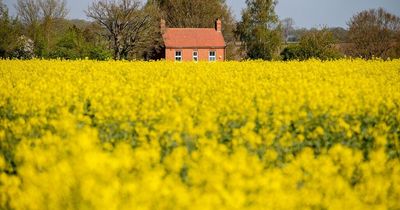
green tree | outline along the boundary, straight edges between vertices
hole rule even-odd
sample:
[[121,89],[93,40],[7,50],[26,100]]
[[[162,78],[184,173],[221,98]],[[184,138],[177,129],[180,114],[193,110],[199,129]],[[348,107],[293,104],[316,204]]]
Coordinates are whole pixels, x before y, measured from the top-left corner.
[[95,23],[92,22],[82,28],[83,35],[87,50],[87,57],[94,60],[107,60],[111,58],[113,57],[109,48],[109,42],[101,35],[105,34],[104,31],[102,27]]
[[69,28],[65,34],[61,38],[57,43],[55,49],[50,53],[50,57],[55,58],[75,59],[85,57],[85,42],[82,31],[79,29],[74,25],[73,27]]
[[9,49],[9,45],[10,39],[9,41],[10,35],[9,33],[10,29],[10,20],[7,6],[0,0],[0,37],[2,37],[0,40],[0,57],[5,57],[7,52]]
[[290,45],[284,49],[281,55],[283,60],[291,60],[295,59],[300,60],[306,60],[312,58],[316,58],[322,60],[336,59],[341,57],[341,55],[337,48],[335,48],[335,39],[333,34],[328,28],[324,28],[320,30],[314,29],[304,33],[301,38],[298,45]]
[[271,60],[277,58],[279,54],[279,50],[282,42],[282,32],[280,22],[274,10],[277,3],[275,0],[246,0],[247,7],[242,12],[242,19],[237,25],[236,33],[242,43],[248,58],[253,59]]
[[105,60],[109,58],[110,54],[108,50],[107,51],[103,45],[96,41],[96,37],[91,30],[87,28],[84,30],[79,29],[76,25],[71,26],[58,41],[54,49],[49,55],[52,58],[75,59],[80,59],[87,58],[95,60]]
[[13,18],[9,16],[9,11],[7,7],[3,2],[4,1],[0,0],[0,38],[1,36],[0,43],[0,57],[10,57],[12,56],[12,52],[16,46],[18,41],[18,37],[22,34],[22,27],[18,19],[17,18]]

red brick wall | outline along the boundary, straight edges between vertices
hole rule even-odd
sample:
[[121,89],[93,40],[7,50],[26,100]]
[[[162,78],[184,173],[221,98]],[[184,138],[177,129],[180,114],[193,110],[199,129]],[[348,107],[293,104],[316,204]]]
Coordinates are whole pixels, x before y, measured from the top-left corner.
[[[196,49],[175,49],[167,48],[165,53],[166,59],[166,60],[173,61],[175,60],[175,51],[178,50],[182,51],[182,60],[185,61],[193,61],[193,51]],[[224,56],[225,50],[225,49],[221,48],[223,49],[197,49],[198,53],[198,57],[199,61],[208,61],[209,59],[209,51],[216,51],[216,60],[219,61],[224,61],[225,55]]]

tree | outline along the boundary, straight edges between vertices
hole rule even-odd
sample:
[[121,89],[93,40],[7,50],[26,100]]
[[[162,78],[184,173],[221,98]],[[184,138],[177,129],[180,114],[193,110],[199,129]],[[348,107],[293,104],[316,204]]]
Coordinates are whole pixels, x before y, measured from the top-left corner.
[[159,9],[161,15],[166,21],[167,27],[184,28],[188,27],[193,28],[210,28],[214,27],[215,21],[218,17],[222,22],[222,32],[227,45],[227,59],[232,59],[234,55],[232,54],[235,40],[234,29],[235,31],[235,25],[231,10],[227,5],[225,0],[155,0],[149,1]]
[[8,49],[8,42],[9,34],[10,20],[7,6],[0,0],[0,37],[1,35],[2,39],[0,39],[0,57],[5,57]]
[[113,56],[115,60],[128,59],[138,49],[149,43],[153,37],[151,28],[156,20],[153,20],[152,15],[153,11],[152,8],[142,6],[140,0],[98,0],[93,2],[86,12],[87,16],[103,27],[107,31],[106,36],[110,43],[113,50]]
[[223,23],[228,24],[234,22],[230,10],[226,4],[225,0],[193,0],[189,1],[185,0],[154,0],[154,4],[158,6],[164,19],[166,20],[166,24],[171,27],[181,28],[190,27],[197,28],[201,28],[214,27],[214,23],[217,18],[221,19]]
[[87,25],[83,27],[82,26],[82,31],[87,50],[88,56],[90,59],[99,60],[107,60],[112,57],[112,55],[108,47],[109,45],[108,41],[101,35],[104,34],[104,30],[102,27],[95,23],[92,22]]
[[67,31],[56,44],[56,46],[54,50],[50,53],[50,57],[54,58],[75,59],[86,57],[85,48],[85,42],[83,34],[83,32],[78,28],[74,25],[75,26],[70,27]]
[[281,21],[285,43],[287,42],[289,37],[293,31],[294,29],[294,20],[291,18],[286,18]]
[[400,18],[394,15],[387,12],[384,9],[380,8],[378,9],[374,9],[363,11],[353,16],[348,23],[349,29],[349,39],[353,46],[350,50],[350,55],[355,56],[362,57],[368,59],[375,57],[387,58],[390,57],[390,53],[396,45],[396,34],[398,34],[400,29]]
[[11,53],[16,46],[18,41],[17,39],[21,34],[21,25],[17,18],[13,19],[13,18],[9,16],[9,12],[7,6],[2,2],[4,1],[0,0],[0,38],[1,36],[0,43],[0,57],[8,57],[12,56]]
[[391,52],[392,57],[395,58],[399,58],[400,56],[400,29],[395,35],[396,39],[395,37],[395,43],[396,43],[394,47]]
[[333,35],[335,40],[338,42],[336,43],[347,43],[349,41],[348,38],[348,31],[345,29],[341,27],[332,27],[334,28],[329,28],[329,31],[332,32]]
[[242,19],[238,24],[236,33],[242,42],[243,46],[248,58],[257,59],[272,60],[278,56],[282,40],[281,26],[277,16],[274,11],[277,1],[273,0],[246,0],[247,7],[242,12]]
[[[17,15],[21,20],[24,25],[26,32],[25,34],[33,40],[35,47],[36,52],[38,48],[42,48],[43,41],[41,40],[40,23],[40,7],[37,0],[17,0],[16,4],[14,5],[17,11]],[[40,54],[42,53],[38,53],[36,54]]]
[[320,30],[312,30],[303,35],[300,40],[299,44],[302,51],[303,57],[302,59],[317,58],[323,60],[334,59],[340,57],[338,50],[334,47],[335,39],[333,34],[328,28],[324,28]]
[[13,58],[14,57],[20,59],[32,59],[34,56],[34,44],[32,40],[23,35],[18,38],[18,39],[15,47],[11,53]]
[[95,60],[105,60],[110,57],[108,52],[102,45],[102,44],[96,41],[96,35],[94,35],[92,30],[87,27],[83,30],[79,29],[76,25],[71,26],[61,37],[56,44],[55,48],[52,51],[49,56],[52,58],[75,59],[80,59],[87,58]]
[[17,0],[17,4],[15,5],[19,19],[20,17],[22,21],[28,28],[28,32],[30,36],[34,39],[36,39],[37,29],[40,19],[40,7],[37,0]]
[[51,38],[53,34],[52,32],[53,32],[54,23],[56,20],[63,19],[67,16],[68,12],[68,10],[66,6],[66,0],[38,0],[38,4],[40,8],[42,17],[42,26],[47,49],[47,51],[49,51],[51,43]]
[[55,22],[58,20],[63,19],[67,16],[68,12],[66,5],[66,0],[17,0],[16,6],[17,13],[26,27],[28,32],[28,36],[33,39],[37,53],[37,54],[42,55],[41,49],[45,48],[48,53],[51,48],[53,43],[53,39],[55,31]]
[[314,29],[309,31],[303,34],[298,45],[290,45],[284,49],[281,55],[284,60],[291,60],[295,59],[300,60],[306,60],[312,58],[317,58],[323,60],[336,59],[341,57],[339,51],[334,47],[335,42],[334,35],[328,28],[324,28],[320,30]]

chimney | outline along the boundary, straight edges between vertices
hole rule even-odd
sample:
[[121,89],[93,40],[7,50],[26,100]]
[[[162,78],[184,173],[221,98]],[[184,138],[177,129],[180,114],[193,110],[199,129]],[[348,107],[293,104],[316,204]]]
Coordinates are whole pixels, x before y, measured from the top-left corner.
[[222,23],[220,19],[218,18],[215,23],[215,29],[217,32],[221,32],[222,30]]
[[160,24],[160,30],[162,34],[164,34],[166,30],[166,21],[163,19],[161,19]]

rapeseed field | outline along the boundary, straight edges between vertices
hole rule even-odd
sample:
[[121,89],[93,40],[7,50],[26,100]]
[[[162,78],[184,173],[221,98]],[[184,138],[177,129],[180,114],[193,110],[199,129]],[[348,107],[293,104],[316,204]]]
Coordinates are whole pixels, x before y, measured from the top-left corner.
[[120,209],[156,210],[165,209],[233,210],[240,209],[400,209],[400,60],[387,61],[341,60],[337,61],[275,62],[250,61],[246,62],[200,63],[93,61],[0,60],[0,209],[28,210],[89,209],[107,210]]

